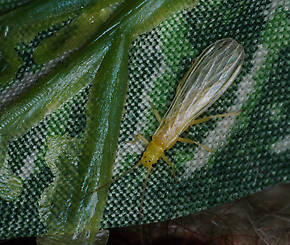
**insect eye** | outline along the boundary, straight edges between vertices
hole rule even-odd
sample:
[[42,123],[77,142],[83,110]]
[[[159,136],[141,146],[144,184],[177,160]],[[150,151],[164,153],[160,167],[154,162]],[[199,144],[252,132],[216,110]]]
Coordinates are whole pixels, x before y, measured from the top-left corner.
[[156,167],[157,164],[155,163],[151,165],[153,166],[151,167]]

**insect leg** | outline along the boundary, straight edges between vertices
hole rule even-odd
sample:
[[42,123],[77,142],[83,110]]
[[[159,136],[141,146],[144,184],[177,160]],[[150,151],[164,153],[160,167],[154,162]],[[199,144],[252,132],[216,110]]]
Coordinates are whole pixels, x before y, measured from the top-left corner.
[[141,134],[137,134],[132,142],[131,140],[130,143],[136,144],[136,143],[139,138],[143,143],[147,144],[150,142]]
[[239,114],[241,112],[239,111],[237,112],[232,112],[228,113],[220,114],[215,115],[206,117],[200,119],[196,119],[191,122],[190,125],[190,126],[202,123],[207,121],[211,119],[225,117],[230,116],[234,116]]
[[153,103],[149,100],[149,103],[152,108],[156,118],[159,123],[161,123],[162,119],[158,111]]
[[174,165],[163,153],[162,158],[172,169],[173,176],[176,182],[178,182],[177,177],[176,179],[176,174]]
[[213,150],[204,145],[199,143],[199,142],[186,138],[184,138],[178,137],[177,140],[178,141],[185,143],[195,144],[204,149],[210,152],[213,152]]

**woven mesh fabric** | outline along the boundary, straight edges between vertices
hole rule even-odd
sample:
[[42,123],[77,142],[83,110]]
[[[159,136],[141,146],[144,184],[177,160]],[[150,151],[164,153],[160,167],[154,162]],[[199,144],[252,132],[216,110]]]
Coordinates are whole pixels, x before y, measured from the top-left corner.
[[[241,110],[244,112],[237,118],[225,118],[192,127],[185,132],[183,136],[194,139],[215,150],[213,154],[205,151],[197,146],[178,143],[165,154],[175,163],[179,183],[174,181],[170,167],[162,160],[150,177],[143,206],[143,221],[147,223],[181,216],[227,202],[276,184],[282,181],[289,181],[289,127],[287,128],[289,98],[286,89],[289,77],[289,28],[286,24],[289,20],[289,13],[283,5],[268,1],[227,1],[213,2],[203,1],[194,10],[181,12],[161,24],[151,32],[141,36],[134,42],[130,57],[129,88],[119,140],[119,147],[115,164],[115,174],[119,174],[136,163],[145,148],[141,141],[135,146],[127,142],[133,139],[136,134],[141,133],[149,139],[159,125],[148,102],[149,98],[157,108],[160,114],[164,115],[172,100],[178,83],[190,66],[194,57],[215,40],[225,37],[232,37],[245,47],[246,58],[241,74],[231,87],[203,116]],[[102,223],[103,227],[121,226],[138,223],[140,202],[143,190],[146,170],[143,166],[124,177],[112,185]],[[280,37],[272,37],[276,31]]]
[[[178,184],[174,181],[170,167],[161,160],[150,176],[144,200],[142,224],[175,218],[225,203],[283,182],[290,181],[289,150],[289,60],[290,56],[289,35],[289,5],[287,1],[269,0],[246,0],[234,1],[219,0],[215,1],[200,1],[195,8],[178,12],[147,33],[141,35],[133,41],[129,54],[129,85],[119,137],[114,172],[115,177],[138,162],[145,147],[139,140],[135,145],[129,142],[140,132],[149,140],[158,126],[149,102],[149,98],[163,116],[174,97],[177,85],[191,65],[194,59],[198,55],[209,45],[222,38],[230,37],[238,41],[245,49],[245,61],[241,73],[233,84],[226,92],[203,116],[241,110],[240,116],[214,120],[190,128],[181,136],[191,138],[215,150],[212,154],[194,145],[178,143],[166,154],[176,166]],[[22,136],[8,143],[8,165],[15,176],[21,178],[24,184],[19,198],[11,202],[0,200],[0,239],[15,237],[34,236],[45,233],[47,220],[40,206],[42,196],[57,175],[61,176],[47,158],[49,143],[58,137],[78,138],[86,131],[85,107],[90,87],[86,87],[76,96],[66,103],[56,112],[45,118]],[[139,210],[146,172],[145,167],[140,167],[112,184],[100,228],[123,226],[139,223]],[[70,169],[72,177],[75,169]],[[69,150],[64,147],[63,151]]]

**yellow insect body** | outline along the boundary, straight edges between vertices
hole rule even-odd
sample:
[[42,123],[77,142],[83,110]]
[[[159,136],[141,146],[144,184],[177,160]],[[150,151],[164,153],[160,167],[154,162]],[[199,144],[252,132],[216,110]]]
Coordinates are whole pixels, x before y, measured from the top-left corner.
[[170,148],[180,139],[179,136],[191,125],[195,124],[195,120],[217,100],[227,89],[232,83],[239,73],[243,64],[244,56],[244,50],[242,46],[238,44],[235,40],[229,38],[220,40],[206,48],[203,52],[197,59],[178,86],[176,95],[170,107],[161,121],[159,126],[152,137],[152,141],[148,145],[140,161],[148,170],[148,175],[159,159],[163,158],[166,162],[170,164],[164,155],[164,151]]
[[135,138],[140,138],[148,145],[142,156],[141,160],[134,166],[117,177],[112,180],[109,184],[117,180],[142,164],[148,169],[147,174],[142,195],[140,210],[140,217],[142,217],[142,205],[147,182],[152,168],[156,166],[157,162],[161,158],[172,167],[174,178],[175,176],[174,166],[163,152],[174,146],[177,141],[188,143],[194,143],[210,151],[210,149],[192,140],[179,137],[189,126],[203,122],[213,118],[233,115],[237,113],[229,113],[198,119],[197,118],[215,102],[227,89],[232,83],[239,73],[243,64],[244,56],[244,51],[242,46],[238,44],[235,40],[229,38],[220,40],[206,48],[196,60],[178,86],[174,100],[162,120],[156,109],[154,111],[159,122],[159,126],[152,137],[152,141],[148,142],[141,134]]

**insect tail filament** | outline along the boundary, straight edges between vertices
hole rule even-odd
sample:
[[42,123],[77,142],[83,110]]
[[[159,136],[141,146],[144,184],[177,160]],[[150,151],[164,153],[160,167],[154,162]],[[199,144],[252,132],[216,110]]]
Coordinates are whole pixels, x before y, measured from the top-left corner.
[[139,214],[140,212],[140,222],[141,224],[143,214],[142,210],[144,199],[147,186],[147,185],[149,178],[152,168],[148,168],[148,169],[144,185],[142,194],[141,198],[140,207]]

